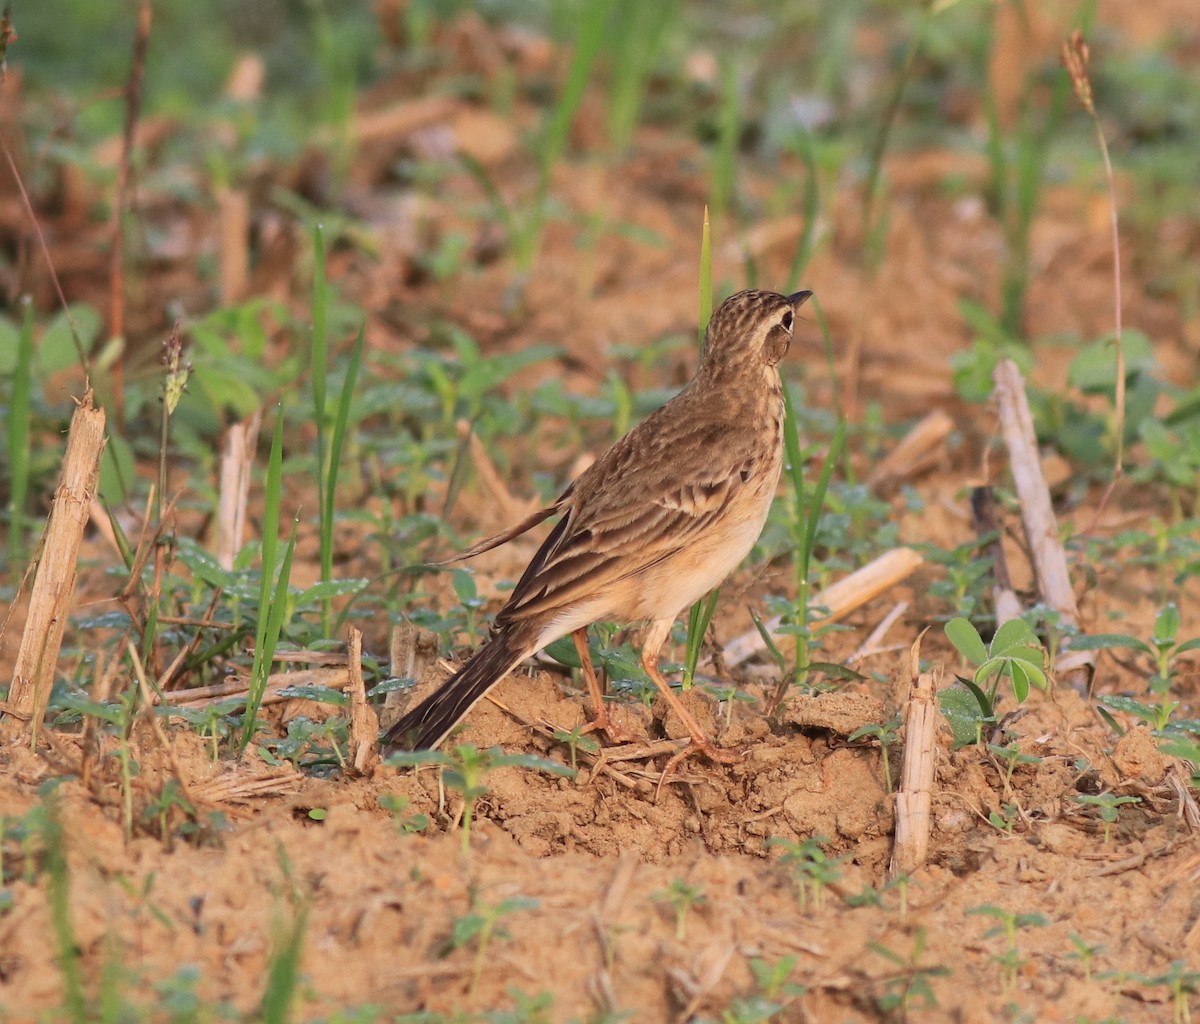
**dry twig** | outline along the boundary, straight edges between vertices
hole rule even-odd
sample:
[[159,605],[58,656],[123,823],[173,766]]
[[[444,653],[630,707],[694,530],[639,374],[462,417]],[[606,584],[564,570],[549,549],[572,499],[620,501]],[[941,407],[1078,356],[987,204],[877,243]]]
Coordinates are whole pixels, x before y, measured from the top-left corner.
[[[1039,459],[1032,417],[1025,390],[1025,382],[1015,363],[1010,360],[1001,360],[993,373],[1003,436],[1009,452],[1011,473],[1021,510],[1023,525],[1043,603],[1057,611],[1064,626],[1077,626],[1079,616],[1057,523]],[[1079,692],[1086,692],[1095,664],[1094,651],[1068,652],[1059,657],[1057,667],[1061,675]]]
[[365,774],[378,758],[379,736],[379,718],[368,702],[362,671],[362,632],[352,626],[349,631],[348,648],[348,668],[349,672],[348,689],[350,700],[350,759],[356,771]]
[[49,695],[76,583],[78,551],[89,516],[89,505],[97,482],[100,458],[104,443],[105,413],[93,405],[93,393],[89,387],[73,415],[61,478],[44,536],[41,559],[33,583],[28,614],[14,670],[12,685],[5,711],[22,719],[31,719],[31,745],[36,744],[39,721]]
[[[922,556],[912,549],[901,547],[890,551],[811,598],[809,605],[828,608],[830,614],[812,624],[813,628],[842,618],[911,575],[923,562]],[[725,664],[731,669],[766,650],[766,645],[760,633],[755,629],[736,637],[725,646],[723,654]],[[781,617],[777,616],[763,624],[769,633],[774,634],[782,623]],[[789,636],[777,636],[777,642],[783,647],[795,639]]]
[[900,784],[896,793],[896,816],[895,839],[890,869],[893,878],[910,873],[925,864],[931,828],[931,811],[936,751],[936,735],[940,718],[937,701],[937,674],[918,672],[920,641],[919,636],[911,650],[909,672],[911,687],[905,709],[905,731],[904,752]]

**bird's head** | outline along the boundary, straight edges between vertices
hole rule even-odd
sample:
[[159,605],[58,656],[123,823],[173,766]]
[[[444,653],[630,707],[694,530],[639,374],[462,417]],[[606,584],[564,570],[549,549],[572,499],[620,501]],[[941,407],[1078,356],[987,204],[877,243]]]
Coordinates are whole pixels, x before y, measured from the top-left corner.
[[746,367],[776,366],[785,354],[790,344],[794,322],[799,309],[812,293],[808,291],[801,291],[788,295],[762,290],[752,289],[739,292],[726,299],[712,315],[706,331],[702,369],[719,369],[722,373]]

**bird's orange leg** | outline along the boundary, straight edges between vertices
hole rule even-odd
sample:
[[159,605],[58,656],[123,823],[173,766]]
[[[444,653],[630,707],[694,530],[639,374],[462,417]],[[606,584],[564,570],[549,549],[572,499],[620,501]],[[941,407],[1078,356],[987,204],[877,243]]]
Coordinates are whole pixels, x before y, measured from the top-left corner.
[[593,721],[583,730],[584,734],[598,730],[603,731],[614,743],[633,742],[636,738],[613,725],[609,718],[602,689],[590,657],[586,627],[573,631],[572,638],[581,661],[581,669],[587,684],[593,707]]
[[658,688],[664,699],[686,727],[691,737],[691,743],[668,761],[662,777],[666,778],[679,762],[696,753],[702,753],[714,762],[729,764],[740,762],[743,758],[735,751],[718,748],[707,736],[679,699],[661,673],[658,666],[658,655],[673,625],[673,620],[658,620],[653,622],[643,644],[641,655],[641,665]]

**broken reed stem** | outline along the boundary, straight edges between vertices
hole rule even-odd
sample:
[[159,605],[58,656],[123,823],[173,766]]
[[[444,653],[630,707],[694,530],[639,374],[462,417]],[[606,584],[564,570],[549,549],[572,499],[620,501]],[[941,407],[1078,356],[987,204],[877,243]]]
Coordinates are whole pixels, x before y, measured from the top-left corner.
[[939,408],[927,414],[911,428],[902,440],[876,464],[867,477],[868,486],[877,489],[892,485],[913,476],[933,463],[944,450],[944,442],[953,430],[954,422],[946,412]]
[[[1026,395],[1024,379],[1015,363],[1008,359],[1000,361],[993,373],[1002,433],[1009,453],[1010,468],[1021,512],[1022,521],[1042,601],[1057,611],[1063,626],[1077,626],[1079,614],[1070,580],[1066,557],[1039,457],[1031,413]],[[1093,652],[1075,652],[1076,661],[1059,660],[1058,665],[1071,685],[1080,692],[1086,692],[1095,661]]]
[[[808,606],[827,608],[828,615],[809,624],[814,629],[825,623],[836,621],[907,578],[924,562],[923,557],[913,549],[903,547],[890,550],[850,575],[832,584],[822,592],[811,597]],[[735,638],[725,645],[723,659],[727,668],[734,668],[767,649],[766,644],[758,630],[753,629]],[[776,616],[764,623],[766,630],[773,635],[781,650],[788,649],[795,639],[792,635],[775,635],[782,624],[782,616]]]
[[73,415],[61,477],[43,539],[41,559],[35,573],[26,622],[17,657],[6,712],[31,723],[31,746],[36,744],[39,721],[49,695],[75,587],[78,551],[89,516],[89,508],[96,485],[105,436],[105,412],[93,405],[93,392],[89,387]]
[[218,507],[216,521],[216,556],[219,564],[227,571],[232,569],[235,557],[245,541],[246,514],[252,466],[261,424],[261,409],[245,420],[232,425],[227,432],[221,458],[218,487]]
[[896,795],[896,819],[894,848],[889,871],[893,878],[909,874],[924,865],[927,856],[931,827],[932,793],[935,773],[936,739],[939,720],[937,697],[937,674],[917,672],[920,637],[912,648],[910,671],[911,686],[905,708],[905,737],[901,779]]
[[378,756],[379,736],[379,718],[368,702],[362,671],[362,631],[350,626],[348,642],[348,662],[349,678],[347,687],[350,699],[350,756],[354,769],[360,773],[366,773]]

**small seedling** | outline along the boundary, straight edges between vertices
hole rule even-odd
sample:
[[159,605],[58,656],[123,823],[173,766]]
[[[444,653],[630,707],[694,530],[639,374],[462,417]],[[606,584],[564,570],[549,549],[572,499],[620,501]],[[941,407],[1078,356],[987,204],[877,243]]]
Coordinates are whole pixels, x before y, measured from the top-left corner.
[[1006,767],[1004,778],[1005,792],[1010,790],[1013,773],[1018,765],[1033,765],[1040,764],[1043,759],[1035,755],[1021,753],[1017,738],[1004,745],[992,743],[987,744],[987,750],[999,760],[1005,763]]
[[569,753],[570,766],[573,772],[577,770],[577,754],[580,747],[586,752],[594,755],[599,753],[600,747],[599,743],[591,737],[584,734],[584,730],[588,728],[587,723],[581,723],[571,730],[556,729],[553,734],[554,740],[567,746]]
[[1003,624],[996,632],[990,644],[985,645],[974,625],[964,618],[954,618],[945,625],[946,636],[967,661],[977,666],[972,678],[959,677],[977,702],[977,713],[972,717],[969,704],[949,695],[962,693],[949,688],[939,693],[939,703],[954,731],[956,743],[981,743],[983,726],[996,720],[995,703],[1001,680],[1010,679],[1014,696],[1020,704],[1026,700],[1031,685],[1045,690],[1047,683],[1044,667],[1044,652],[1030,626],[1019,618]]
[[857,729],[847,737],[848,742],[853,742],[859,739],[870,737],[876,740],[880,744],[882,765],[886,790],[889,795],[892,791],[892,782],[890,769],[889,754],[890,747],[897,742],[900,727],[902,723],[901,715],[898,711],[889,722],[883,724],[877,723],[869,723]]
[[489,792],[483,781],[491,771],[503,767],[521,767],[536,770],[563,777],[573,778],[575,774],[573,770],[559,763],[531,755],[505,754],[497,748],[481,751],[472,744],[457,745],[451,753],[442,750],[399,752],[387,759],[386,763],[393,766],[410,766],[437,765],[442,767],[445,784],[461,793],[464,802],[461,821],[463,854],[470,855],[470,831],[475,806],[480,797]]
[[411,801],[408,796],[392,794],[382,794],[379,798],[380,807],[390,813],[394,823],[400,832],[408,834],[423,831],[429,824],[428,816],[422,813],[409,811]]
[[1032,927],[1045,927],[1049,923],[1043,914],[1035,913],[1021,914],[1007,911],[994,905],[986,905],[969,909],[967,913],[973,915],[989,916],[998,920],[1000,924],[984,933],[985,938],[1001,935],[1005,938],[1004,952],[992,958],[1001,967],[1004,993],[1009,996],[1015,991],[1018,974],[1025,961],[1021,958],[1017,941],[1019,932]]
[[[979,553],[982,540],[971,540],[947,551],[933,545],[923,548],[923,552],[932,563],[943,566],[945,570],[945,578],[934,580],[930,586],[930,594],[948,603],[956,616],[971,616],[980,603],[993,562],[992,557]],[[990,370],[988,380],[990,387]]]
[[952,972],[950,968],[943,966],[921,966],[920,962],[925,949],[926,937],[924,928],[917,928],[911,953],[904,956],[878,943],[869,943],[868,948],[897,967],[897,973],[880,979],[884,987],[884,993],[875,997],[876,1006],[884,1013],[899,1011],[904,1019],[910,1010],[915,1008],[919,999],[921,1009],[935,1009],[939,1005],[930,985],[930,979],[949,976]]
[[757,703],[756,697],[745,692],[736,685],[719,686],[715,684],[707,683],[701,688],[716,700],[723,709],[724,725],[727,729],[732,725],[733,709],[736,702],[751,704]]
[[768,846],[779,846],[783,851],[779,861],[791,870],[796,883],[801,910],[806,909],[809,899],[817,910],[823,906],[825,886],[836,883],[841,877],[837,867],[841,859],[829,859],[822,847],[830,842],[826,836],[814,836],[800,843],[781,839],[768,840]]
[[1129,649],[1150,655],[1153,660],[1153,668],[1150,674],[1149,687],[1164,706],[1180,667],[1178,660],[1181,655],[1200,649],[1200,635],[1182,642],[1177,638],[1182,619],[1175,602],[1169,602],[1156,615],[1152,636],[1149,642],[1127,634],[1099,634],[1075,637],[1070,644],[1073,650]]
[[1075,951],[1068,954],[1069,958],[1079,960],[1083,968],[1085,980],[1090,983],[1092,979],[1092,971],[1094,958],[1105,948],[1099,945],[1090,945],[1081,936],[1070,932],[1069,939]]
[[651,899],[669,904],[674,911],[676,924],[675,932],[677,941],[684,942],[686,935],[686,921],[688,913],[693,907],[703,905],[707,899],[701,890],[680,879],[675,879],[667,890],[653,893]]
[[1075,797],[1077,802],[1098,807],[1101,819],[1104,823],[1104,843],[1109,844],[1113,825],[1118,821],[1119,809],[1124,804],[1141,803],[1141,798],[1133,796],[1118,796],[1112,793],[1104,793],[1092,795],[1079,795]]
[[451,934],[444,948],[444,953],[459,949],[473,942],[476,948],[476,953],[468,997],[473,998],[485,963],[489,944],[493,939],[510,940],[512,935],[500,922],[509,915],[518,911],[535,909],[538,905],[537,900],[521,897],[513,897],[492,905],[483,905],[476,908],[468,915],[455,919],[452,926]]
[[1001,804],[1001,810],[989,812],[988,821],[999,831],[1011,837],[1016,823],[1020,817],[1020,810],[1017,804],[1011,803]]
[[1173,1009],[1173,1024],[1191,1024],[1191,1019],[1188,996],[1200,992],[1200,972],[1188,971],[1186,961],[1178,960],[1172,962],[1170,970],[1165,974],[1154,976],[1135,974],[1127,975],[1130,980],[1149,987],[1165,986],[1171,993]]

